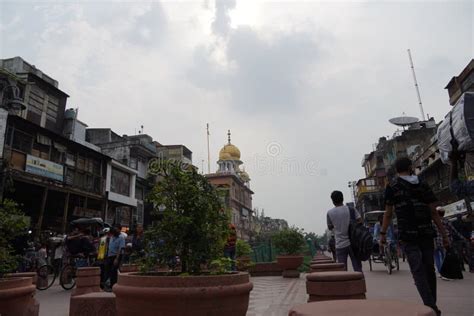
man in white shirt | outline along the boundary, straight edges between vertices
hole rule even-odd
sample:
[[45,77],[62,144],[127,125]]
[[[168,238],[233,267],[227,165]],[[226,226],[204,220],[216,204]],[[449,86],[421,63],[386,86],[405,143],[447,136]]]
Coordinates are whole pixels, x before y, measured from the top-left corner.
[[[355,271],[362,272],[362,265],[360,260],[356,258],[352,249],[349,237],[349,226],[351,218],[349,207],[343,204],[344,201],[342,192],[338,191],[334,191],[331,195],[332,202],[336,206],[327,212],[327,222],[328,228],[334,232],[336,245],[336,254],[337,262],[344,264],[347,271],[347,258],[350,256],[354,272]],[[357,210],[354,209],[355,220],[358,222],[362,222],[361,217]]]

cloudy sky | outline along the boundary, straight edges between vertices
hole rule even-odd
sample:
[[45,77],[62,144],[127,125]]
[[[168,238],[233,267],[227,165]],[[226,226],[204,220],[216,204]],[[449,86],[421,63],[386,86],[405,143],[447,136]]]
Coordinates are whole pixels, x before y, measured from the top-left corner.
[[293,224],[321,234],[325,228],[325,214],[330,205],[329,193],[337,188],[346,192],[346,200],[351,200],[347,182],[364,176],[360,161],[380,136],[392,135],[396,128],[388,123],[388,119],[403,114],[420,117],[407,55],[408,47],[412,51],[426,113],[440,121],[449,109],[447,93],[444,88],[451,77],[458,74],[474,55],[473,28],[474,5],[472,1],[327,2],[309,1],[168,1],[11,1],[0,0],[0,58],[20,56],[60,82],[60,88],[70,95],[68,107],[80,107],[79,118],[91,127],[110,127],[119,134],[133,134],[143,124],[145,132],[163,144],[184,144],[192,150],[195,164],[199,167],[207,159],[205,126],[208,121],[211,128],[211,167],[215,170],[218,150],[225,144],[227,129],[232,130],[232,142],[240,148],[255,193],[253,206],[265,209],[266,215],[286,219]]

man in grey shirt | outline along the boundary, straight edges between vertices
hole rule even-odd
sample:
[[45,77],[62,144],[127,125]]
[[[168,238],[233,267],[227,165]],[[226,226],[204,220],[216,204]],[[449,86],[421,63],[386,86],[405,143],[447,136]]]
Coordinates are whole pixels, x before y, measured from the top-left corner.
[[[328,228],[334,232],[336,245],[336,254],[337,262],[344,264],[347,271],[347,258],[350,256],[354,272],[355,271],[362,272],[362,265],[360,260],[355,256],[351,246],[349,235],[350,213],[349,207],[344,205],[343,194],[339,191],[334,191],[331,195],[332,202],[336,206],[327,212],[327,222]],[[356,222],[362,222],[360,214],[355,210],[354,210]]]

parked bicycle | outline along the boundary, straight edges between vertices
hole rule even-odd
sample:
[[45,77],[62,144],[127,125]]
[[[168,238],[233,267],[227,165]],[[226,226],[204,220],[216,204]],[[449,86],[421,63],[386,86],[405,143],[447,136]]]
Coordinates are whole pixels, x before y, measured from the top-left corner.
[[45,290],[51,287],[54,283],[56,278],[56,274],[53,267],[49,264],[43,259],[38,256],[38,253],[33,246],[26,250],[20,266],[20,272],[36,272],[37,276],[36,287],[39,290]]

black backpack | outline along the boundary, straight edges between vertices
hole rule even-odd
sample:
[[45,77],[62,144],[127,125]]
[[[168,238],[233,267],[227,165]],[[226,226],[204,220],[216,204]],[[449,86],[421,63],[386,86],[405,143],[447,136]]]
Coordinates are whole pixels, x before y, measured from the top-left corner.
[[373,248],[373,238],[368,229],[360,223],[357,223],[355,216],[355,210],[349,206],[350,216],[349,232],[349,237],[352,249],[355,255],[359,260],[364,261],[368,260],[372,252]]

